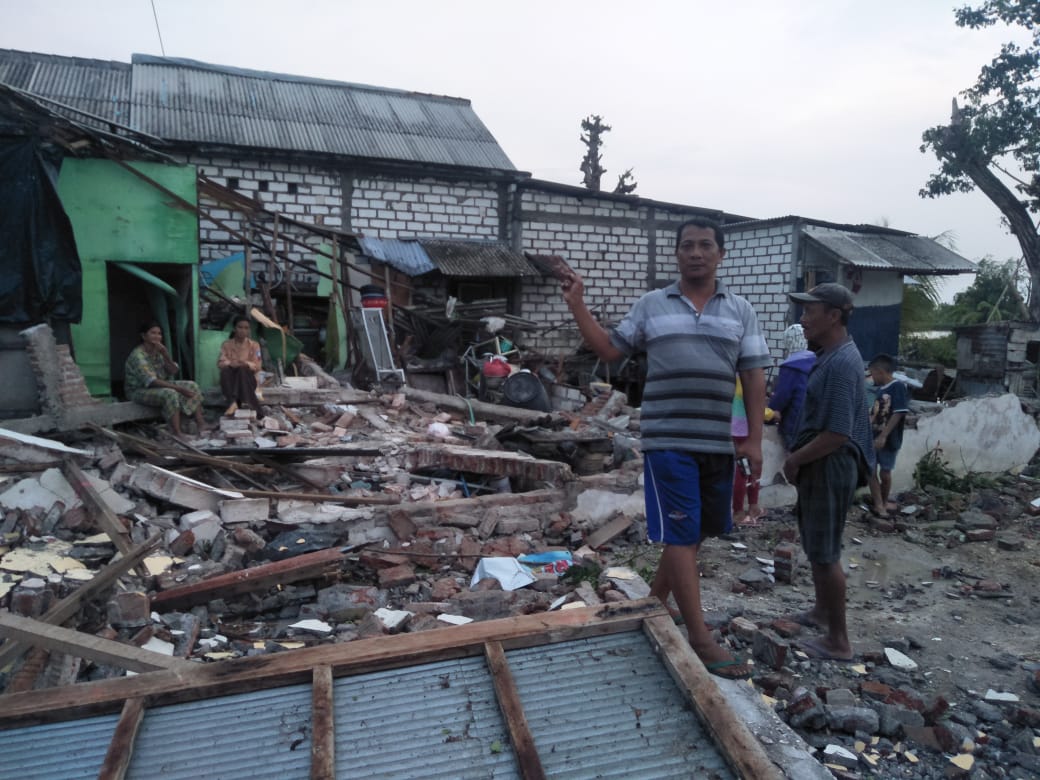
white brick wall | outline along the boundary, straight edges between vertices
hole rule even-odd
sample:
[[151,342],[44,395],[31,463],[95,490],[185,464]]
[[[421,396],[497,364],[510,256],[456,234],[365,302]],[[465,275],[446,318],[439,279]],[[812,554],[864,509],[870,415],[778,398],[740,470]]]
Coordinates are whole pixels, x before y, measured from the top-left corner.
[[[198,166],[199,171],[225,186],[243,193],[259,201],[269,209],[315,225],[337,228],[342,226],[340,207],[342,197],[339,175],[332,171],[311,166],[242,158],[232,159],[190,155],[184,161]],[[199,232],[201,261],[207,261],[243,251],[243,243],[223,227],[200,215]],[[240,214],[203,196],[199,202],[211,215],[235,231],[244,232],[247,228]],[[313,256],[304,248],[287,244],[283,240],[278,249],[288,252],[291,259],[305,263]],[[316,245],[315,238],[287,224],[279,227],[280,233]],[[253,259],[255,269],[269,271],[269,279],[276,280],[281,275],[266,268],[267,259],[262,252],[254,250]],[[315,283],[318,277],[297,269],[294,278],[304,283]]]
[[499,233],[499,207],[498,192],[495,184],[476,182],[450,182],[429,178],[407,180],[381,176],[355,179],[352,202],[351,227],[367,236],[382,238],[448,238],[462,240],[497,240]]
[[795,226],[790,223],[760,227],[752,227],[742,230],[731,228],[726,231],[726,252],[724,261],[719,271],[719,277],[736,292],[749,300],[755,308],[774,359],[783,358],[782,333],[789,323],[787,319],[790,308],[788,297],[792,265],[792,237]]

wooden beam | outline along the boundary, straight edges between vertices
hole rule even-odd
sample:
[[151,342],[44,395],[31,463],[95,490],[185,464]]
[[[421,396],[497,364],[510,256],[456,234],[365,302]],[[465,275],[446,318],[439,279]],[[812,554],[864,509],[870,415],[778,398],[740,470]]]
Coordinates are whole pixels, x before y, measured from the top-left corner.
[[515,682],[501,643],[496,641],[485,643],[485,656],[500,708],[513,746],[521,776],[525,780],[545,780],[546,776],[531,733]]
[[414,387],[406,386],[401,390],[408,399],[419,402],[432,403],[440,407],[472,415],[477,419],[534,424],[552,428],[552,422],[564,420],[560,415],[511,407],[422,390]]
[[676,685],[692,704],[699,718],[738,777],[747,780],[784,780],[786,775],[771,760],[745,723],[739,719],[722,694],[704,665],[692,650],[688,642],[669,617],[654,617],[646,620],[643,625],[644,631],[654,644]]
[[164,611],[186,608],[218,598],[228,598],[272,587],[276,585],[317,578],[338,567],[344,557],[343,547],[336,547],[305,554],[275,562],[215,576],[201,581],[160,592],[153,596],[151,602],[153,607]]
[[328,493],[283,492],[260,490],[237,490],[242,496],[252,498],[262,498],[284,500],[309,501],[313,502],[337,504],[347,506],[387,505],[400,503],[400,497],[396,495],[390,495],[380,494],[368,496],[350,496]]
[[[106,566],[90,580],[56,603],[39,618],[40,622],[56,625],[61,625],[76,614],[84,601],[99,594],[112,585],[129,570],[139,564],[142,560],[158,543],[162,537],[162,532],[158,532],[144,542],[133,548],[129,554]],[[28,648],[24,645],[10,639],[0,647],[0,669],[15,660]]]
[[[66,478],[84,504],[87,510],[106,534],[110,537],[122,555],[130,555],[133,551],[129,536],[121,520],[102,498],[76,463],[68,459],[64,463],[63,472]],[[135,569],[142,578],[148,579],[150,575],[145,567],[139,564]]]
[[14,638],[18,641],[32,645],[132,671],[143,672],[158,670],[193,671],[201,665],[146,650],[88,634],[45,623],[9,613],[0,613],[0,635]]
[[109,745],[105,758],[98,775],[99,780],[123,780],[126,776],[126,772],[133,754],[134,743],[143,717],[145,700],[141,698],[134,698],[126,701]]
[[312,678],[311,747],[311,780],[335,780],[335,735],[334,712],[334,694],[332,668],[328,665],[322,665],[314,668]]
[[326,644],[290,652],[240,658],[209,664],[196,664],[190,677],[176,671],[159,671],[127,678],[88,682],[65,689],[50,689],[0,696],[0,729],[113,712],[128,698],[147,696],[152,707],[311,681],[313,667],[329,664],[335,676],[358,674],[483,654],[485,642],[498,641],[507,649],[536,646],[638,629],[645,618],[661,615],[670,619],[658,598],[476,622],[443,630],[379,637],[338,644]]

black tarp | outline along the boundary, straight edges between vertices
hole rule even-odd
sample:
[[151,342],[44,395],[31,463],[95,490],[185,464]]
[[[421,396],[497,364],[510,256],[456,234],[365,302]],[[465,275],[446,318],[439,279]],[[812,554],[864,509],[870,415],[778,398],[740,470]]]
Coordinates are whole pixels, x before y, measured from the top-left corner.
[[22,136],[0,136],[0,221],[0,324],[33,324],[41,322],[80,322],[82,310],[81,266],[71,224],[60,201],[50,165],[36,138]]

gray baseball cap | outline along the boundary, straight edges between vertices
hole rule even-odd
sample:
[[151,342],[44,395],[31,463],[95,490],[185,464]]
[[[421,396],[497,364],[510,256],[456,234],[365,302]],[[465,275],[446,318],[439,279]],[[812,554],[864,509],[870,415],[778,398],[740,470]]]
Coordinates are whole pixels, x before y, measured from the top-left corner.
[[854,308],[852,293],[842,285],[835,283],[822,283],[803,293],[789,293],[789,298],[793,301],[800,303],[823,303],[834,308],[844,311],[850,311]]

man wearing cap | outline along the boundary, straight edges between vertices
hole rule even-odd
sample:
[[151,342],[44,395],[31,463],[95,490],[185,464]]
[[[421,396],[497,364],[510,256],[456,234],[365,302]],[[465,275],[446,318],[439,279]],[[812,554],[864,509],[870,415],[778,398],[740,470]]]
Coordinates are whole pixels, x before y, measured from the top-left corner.
[[[678,226],[675,252],[680,278],[669,286],[643,295],[619,324],[609,332],[598,323],[583,301],[583,279],[571,270],[561,280],[563,296],[586,343],[605,361],[611,362],[634,352],[646,350],[648,366],[641,411],[641,425],[648,537],[665,545],[650,593],[666,604],[673,594],[693,648],[711,673],[727,677],[747,677],[750,669],[714,640],[702,617],[697,550],[705,537],[727,533],[733,525],[730,510],[734,472],[734,446],[729,432],[736,375],[740,375],[748,408],[762,410],[765,402],[764,367],[772,362],[752,306],[715,278],[724,254],[724,239],[719,225],[707,220],[693,220]],[[737,454],[749,458],[753,480],[761,477],[762,414],[750,416],[748,438],[738,446]]]
[[846,625],[846,583],[840,560],[845,519],[855,491],[874,469],[874,453],[865,392],[863,360],[846,327],[854,305],[851,292],[837,283],[823,283],[804,293],[790,293],[790,300],[803,304],[802,324],[807,341],[819,350],[817,360],[809,375],[803,411],[794,449],[784,462],[783,475],[798,488],[798,500],[796,508],[802,545],[811,565],[816,599],[812,610],[793,616],[796,621],[826,630],[823,635],[801,643],[804,650],[814,657],[846,661],[854,656]]

